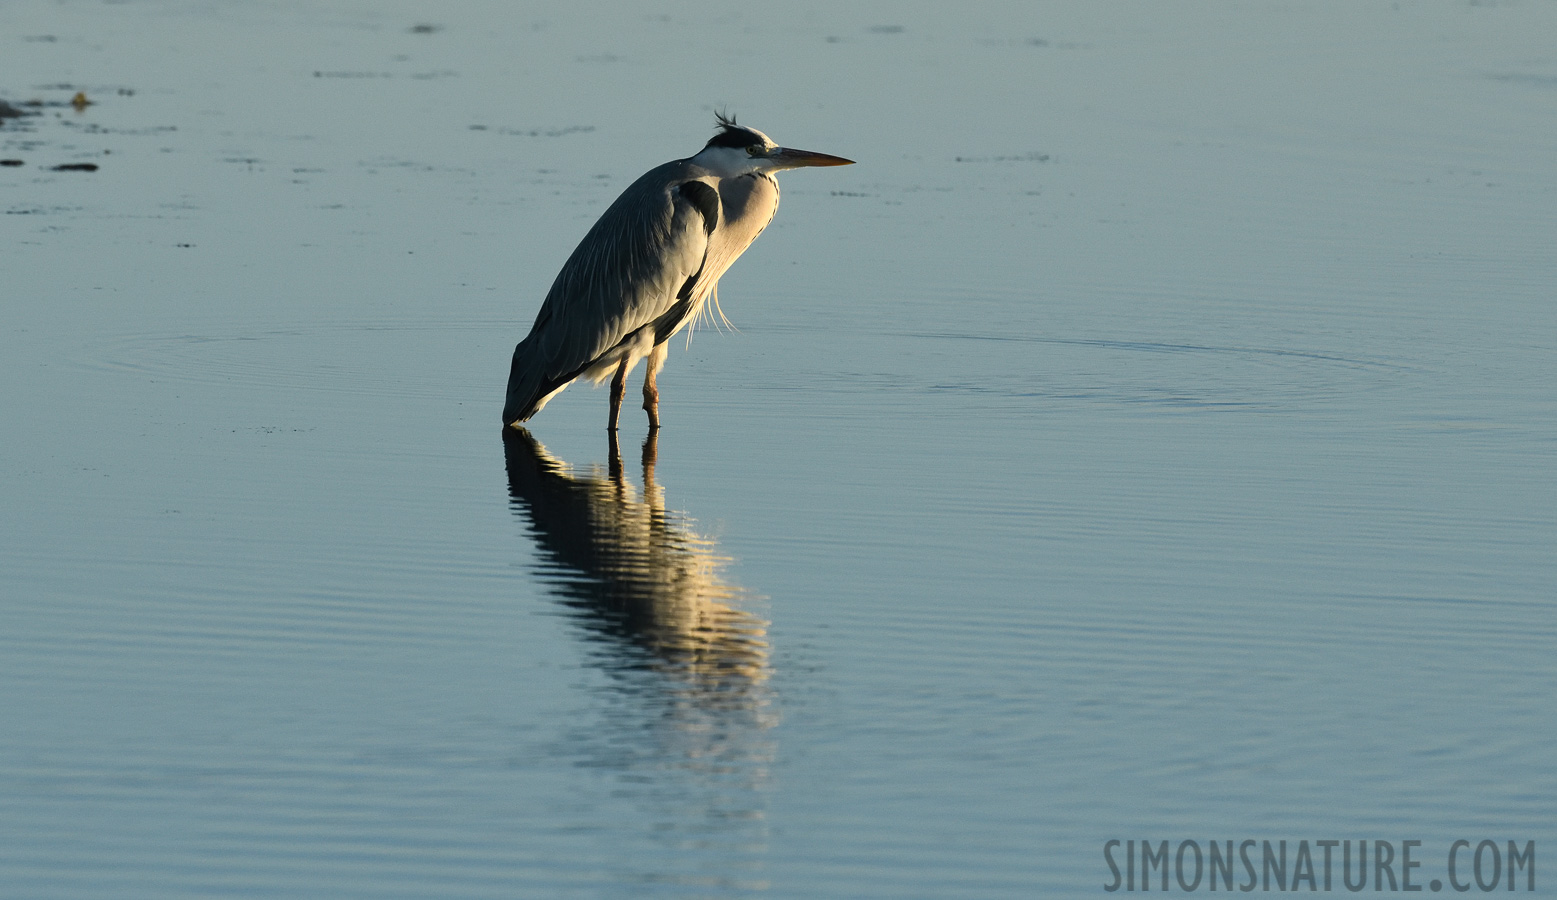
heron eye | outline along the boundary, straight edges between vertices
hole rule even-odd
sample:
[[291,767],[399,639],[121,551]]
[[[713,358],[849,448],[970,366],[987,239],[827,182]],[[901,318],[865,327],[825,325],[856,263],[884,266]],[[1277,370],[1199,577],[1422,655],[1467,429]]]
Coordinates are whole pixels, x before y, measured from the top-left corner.
[[763,148],[759,146],[753,145],[747,147],[748,155],[751,157],[757,157],[763,155]]

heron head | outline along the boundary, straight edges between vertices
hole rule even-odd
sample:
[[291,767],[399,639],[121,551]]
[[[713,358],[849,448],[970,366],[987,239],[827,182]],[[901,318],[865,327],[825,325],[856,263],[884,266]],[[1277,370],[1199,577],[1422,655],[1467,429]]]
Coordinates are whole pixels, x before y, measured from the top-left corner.
[[757,172],[767,173],[787,169],[814,166],[835,166],[853,164],[852,160],[816,152],[780,147],[765,134],[755,129],[738,125],[733,116],[728,117],[721,113],[716,115],[718,132],[693,159],[726,177]]

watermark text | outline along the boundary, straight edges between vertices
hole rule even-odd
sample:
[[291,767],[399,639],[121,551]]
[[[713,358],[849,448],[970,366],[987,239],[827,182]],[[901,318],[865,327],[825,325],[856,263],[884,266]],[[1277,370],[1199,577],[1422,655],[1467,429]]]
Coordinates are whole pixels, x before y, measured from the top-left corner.
[[1536,854],[1534,841],[1456,840],[1436,858],[1422,851],[1421,840],[1227,840],[1223,841],[1110,839],[1103,844],[1103,857],[1109,873],[1103,891],[1286,891],[1291,890],[1360,892],[1371,887],[1372,891],[1439,892],[1447,888],[1455,892],[1536,891]]

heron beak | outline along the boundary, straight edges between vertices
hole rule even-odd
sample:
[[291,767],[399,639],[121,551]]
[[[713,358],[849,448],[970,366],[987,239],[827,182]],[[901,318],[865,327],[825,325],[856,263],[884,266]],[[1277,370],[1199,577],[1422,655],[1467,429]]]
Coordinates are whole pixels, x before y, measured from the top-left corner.
[[854,164],[853,160],[822,153],[788,148],[781,148],[769,158],[777,163],[779,168],[819,167],[824,166],[838,166]]

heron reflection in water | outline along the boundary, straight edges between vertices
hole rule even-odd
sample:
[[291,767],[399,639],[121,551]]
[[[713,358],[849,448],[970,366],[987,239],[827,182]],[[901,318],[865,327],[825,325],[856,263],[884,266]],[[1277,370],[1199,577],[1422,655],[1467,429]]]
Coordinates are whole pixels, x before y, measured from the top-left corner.
[[744,591],[720,577],[729,559],[717,554],[714,541],[694,534],[686,517],[666,510],[663,491],[654,481],[658,434],[651,431],[643,447],[643,488],[640,494],[624,474],[615,434],[610,435],[610,466],[581,474],[553,456],[523,428],[505,428],[504,443],[511,498],[516,510],[527,514],[543,559],[543,576],[590,633],[608,644],[609,668],[649,668],[675,674],[702,702],[748,704],[751,691],[768,677],[767,622],[738,607]]
[[731,896],[761,892],[766,884],[751,877],[766,866],[771,769],[776,756],[766,621],[740,608],[746,593],[720,575],[728,562],[712,541],[694,534],[686,517],[666,510],[663,490],[653,480],[658,436],[652,431],[644,446],[641,494],[624,474],[614,431],[610,438],[610,463],[579,472],[554,457],[524,429],[504,428],[505,457],[513,510],[528,522],[539,552],[539,575],[587,635],[594,660],[610,676],[600,717],[570,730],[563,746],[578,766],[619,776],[610,785],[610,802],[625,801],[641,806],[647,841],[659,846],[636,876],[651,884],[705,884]]

